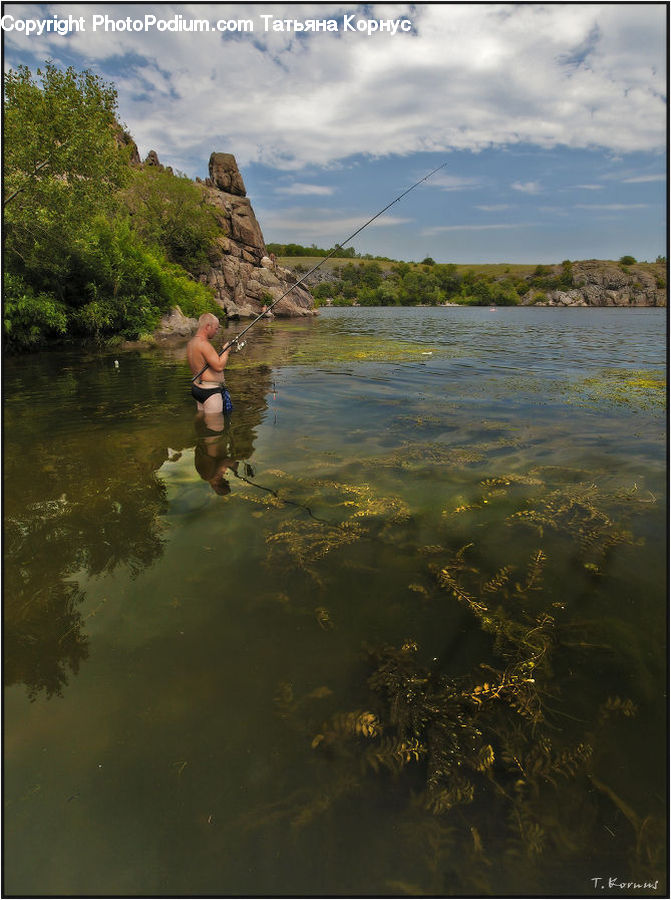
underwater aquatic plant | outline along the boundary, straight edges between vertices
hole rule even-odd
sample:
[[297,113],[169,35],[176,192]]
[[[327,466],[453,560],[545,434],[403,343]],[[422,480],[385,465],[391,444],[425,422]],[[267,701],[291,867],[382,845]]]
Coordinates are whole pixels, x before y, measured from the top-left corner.
[[[598,772],[605,731],[613,717],[633,718],[637,708],[630,698],[609,695],[604,683],[599,707],[575,709],[576,687],[565,676],[565,668],[583,666],[582,677],[589,677],[591,656],[611,653],[605,643],[588,642],[573,632],[582,625],[566,613],[576,601],[571,592],[594,584],[594,574],[607,572],[608,548],[636,540],[623,523],[623,515],[645,510],[655,498],[636,486],[625,489],[613,479],[559,467],[539,466],[524,472],[484,473],[478,484],[469,476],[475,496],[463,498],[474,515],[455,520],[451,514],[439,520],[433,543],[412,547],[421,568],[406,581],[401,602],[440,622],[440,609],[465,609],[472,631],[483,636],[481,663],[456,674],[425,654],[416,638],[366,648],[370,674],[351,709],[329,692],[326,714],[308,702],[312,692],[298,699],[291,685],[279,687],[275,701],[278,714],[299,734],[321,787],[264,813],[274,822],[287,821],[295,828],[309,827],[357,794],[391,781],[398,804],[405,796],[404,827],[429,880],[404,872],[390,882],[419,886],[421,892],[442,893],[455,856],[473,864],[459,867],[460,887],[480,893],[497,893],[496,873],[507,872],[513,882],[523,866],[530,886],[544,865],[575,861],[592,838],[604,805],[626,817],[634,840],[618,836],[623,855],[629,846],[632,861],[661,862],[658,819],[636,814]],[[283,475],[283,489],[302,496],[309,508],[333,517],[332,522],[271,511],[276,530],[267,532],[268,559],[291,572],[302,571],[317,580],[324,595],[301,610],[326,631],[332,622],[329,607],[338,610],[342,624],[347,606],[330,589],[327,556],[357,541],[387,540],[396,547],[416,521],[402,500],[374,490],[368,482],[353,484],[335,477],[309,479]],[[446,465],[457,474],[484,450],[478,445],[462,454],[460,447],[405,445],[382,459],[383,468]],[[570,589],[564,576],[567,560],[578,560]]]

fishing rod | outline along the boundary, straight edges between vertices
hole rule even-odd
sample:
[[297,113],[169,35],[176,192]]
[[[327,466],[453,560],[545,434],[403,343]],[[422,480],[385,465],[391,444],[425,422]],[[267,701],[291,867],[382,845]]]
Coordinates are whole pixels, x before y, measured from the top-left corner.
[[[447,160],[404,191],[361,226],[352,234],[339,243],[316,265],[306,273],[259,315],[237,335],[225,344],[218,353],[218,357],[235,345],[240,349],[245,345],[239,343],[241,337],[248,331],[276,305],[319,268],[340,249],[354,238],[376,219],[420,184],[427,180],[438,171],[447,165]],[[205,364],[201,369],[190,381],[195,382],[209,366]]]

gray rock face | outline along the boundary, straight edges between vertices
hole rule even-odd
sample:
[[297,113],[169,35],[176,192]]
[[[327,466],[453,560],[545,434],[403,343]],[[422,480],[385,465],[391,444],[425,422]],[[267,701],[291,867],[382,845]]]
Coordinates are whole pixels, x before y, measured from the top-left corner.
[[115,129],[115,140],[118,147],[123,148],[128,148],[129,152],[129,162],[131,166],[138,166],[142,163],[137,146],[131,135],[120,126]]
[[[209,165],[210,177],[203,182],[197,182],[203,191],[204,198],[215,210],[221,233],[206,265],[199,274],[199,280],[213,288],[216,300],[229,317],[257,316],[263,305],[270,305],[292,287],[296,279],[288,270],[272,264],[267,254],[264,239],[250,201],[247,197],[244,184],[233,155],[226,153],[212,153]],[[313,297],[306,288],[300,286],[292,290],[272,311],[277,317],[315,315]]]
[[157,167],[162,168],[159,159],[158,155],[155,150],[150,150],[147,155],[144,162],[145,166],[153,166]]
[[169,166],[165,166],[161,164],[158,155],[155,150],[150,150],[147,155],[142,166],[155,168],[160,172],[166,172],[173,175],[173,169]]
[[178,305],[168,314],[163,317],[154,335],[158,338],[175,336],[184,337],[189,336],[195,333],[198,327],[198,319],[185,317]]
[[209,174],[212,185],[222,191],[242,197],[246,196],[245,186],[234,156],[228,153],[216,152],[211,154],[209,165]]
[[664,268],[661,264],[651,267],[638,264],[622,268],[619,264],[600,260],[588,260],[572,263],[573,287],[568,290],[556,290],[545,293],[546,299],[539,302],[536,298],[537,292],[529,291],[521,300],[522,305],[534,304],[540,306],[572,306],[665,307],[667,303],[667,291]]

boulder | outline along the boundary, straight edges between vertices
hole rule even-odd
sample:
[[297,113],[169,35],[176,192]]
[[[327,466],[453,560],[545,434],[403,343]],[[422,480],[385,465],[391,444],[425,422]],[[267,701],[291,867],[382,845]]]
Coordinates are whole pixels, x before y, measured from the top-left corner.
[[163,316],[155,333],[157,337],[167,337],[174,336],[185,337],[194,334],[198,328],[198,319],[186,317],[182,312],[179,306],[176,306],[167,314]]
[[209,175],[213,186],[221,191],[242,197],[246,197],[246,189],[233,154],[220,152],[213,152],[209,161]]
[[162,171],[163,167],[160,162],[158,155],[155,150],[150,150],[145,158],[144,165],[157,167]]

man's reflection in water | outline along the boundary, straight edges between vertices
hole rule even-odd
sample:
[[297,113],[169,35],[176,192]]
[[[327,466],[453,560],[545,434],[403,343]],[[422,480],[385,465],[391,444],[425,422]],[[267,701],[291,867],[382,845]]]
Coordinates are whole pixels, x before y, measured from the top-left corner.
[[224,496],[230,492],[231,488],[225,473],[230,472],[237,476],[239,463],[235,456],[229,424],[229,418],[220,413],[213,415],[207,415],[199,414],[195,420],[195,428],[199,438],[196,444],[194,456],[196,469],[201,478],[209,483],[217,495]]

